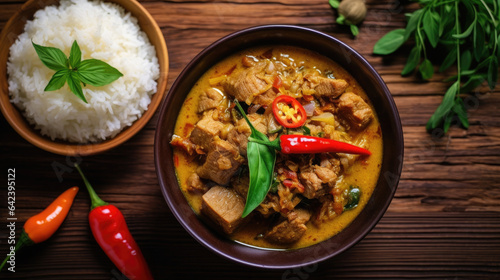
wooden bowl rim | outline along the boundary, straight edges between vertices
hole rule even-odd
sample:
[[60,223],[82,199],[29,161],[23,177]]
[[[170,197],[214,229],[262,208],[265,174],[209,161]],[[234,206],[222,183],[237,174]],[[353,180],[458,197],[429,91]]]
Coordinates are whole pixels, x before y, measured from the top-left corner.
[[[8,59],[10,47],[14,41],[13,35],[17,38],[20,34],[12,34],[12,29],[21,22],[23,23],[23,31],[26,20],[32,20],[34,11],[41,9],[50,5],[59,4],[58,0],[46,2],[42,2],[38,0],[28,0],[9,20],[3,29],[0,35],[0,41],[2,44],[0,47],[0,58],[2,62],[0,66],[0,76],[5,78],[0,85],[0,110],[9,124],[19,135],[32,144],[44,150],[57,154],[69,156],[86,156],[101,153],[117,146],[125,142],[141,130],[153,116],[166,94],[167,80],[169,68],[169,61],[167,47],[162,32],[154,19],[144,7],[140,3],[135,0],[105,0],[105,2],[115,3],[120,6],[137,19],[142,31],[147,35],[151,44],[155,47],[158,60],[160,67],[160,75],[157,81],[157,90],[152,96],[148,109],[130,126],[125,128],[114,137],[101,142],[80,144],[57,140],[53,141],[48,137],[43,135],[30,124],[28,122],[17,107],[11,103],[9,94],[6,67]],[[150,28],[148,32],[145,28],[146,26]]]

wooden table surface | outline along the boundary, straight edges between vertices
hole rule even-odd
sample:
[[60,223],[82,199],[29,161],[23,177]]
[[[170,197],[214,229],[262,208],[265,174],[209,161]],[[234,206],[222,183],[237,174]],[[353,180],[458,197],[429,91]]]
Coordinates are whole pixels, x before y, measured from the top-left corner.
[[[400,73],[410,50],[408,46],[386,58],[372,55],[373,44],[388,31],[405,26],[405,14],[419,7],[408,1],[367,1],[368,13],[357,38],[353,38],[346,27],[335,24],[336,12],[329,7],[327,0],[288,0],[166,1],[146,0],[141,3],[154,17],[164,34],[170,57],[169,88],[180,72],[197,53],[222,36],[247,27],[264,24],[292,24],[312,28],[335,36],[362,54],[382,76],[392,93],[402,120],[405,143],[404,168],[396,194],[387,212],[375,228],[358,244],[346,252],[314,267],[292,270],[261,270],[237,264],[216,255],[195,241],[180,225],[168,209],[159,187],[153,159],[154,135],[158,114],[133,138],[121,146],[103,154],[81,158],[68,157],[52,154],[35,147],[22,138],[0,117],[1,188],[0,193],[0,259],[8,254],[7,203],[7,169],[16,168],[16,199],[17,237],[25,220],[42,210],[64,190],[74,185],[82,187],[66,220],[56,234],[46,242],[22,250],[16,254],[15,274],[4,270],[0,275],[1,279],[124,279],[95,242],[88,225],[89,198],[77,173],[67,166],[76,161],[80,162],[87,176],[103,199],[114,204],[123,211],[131,231],[141,248],[155,277],[161,279],[273,279],[382,278],[500,279],[500,85],[493,92],[484,87],[468,97],[470,126],[468,130],[454,127],[440,139],[425,132],[425,123],[439,104],[448,85],[442,80],[453,72],[438,73],[429,81],[423,81],[417,76],[401,77]],[[0,5],[0,29],[22,4],[22,0],[1,0]]]

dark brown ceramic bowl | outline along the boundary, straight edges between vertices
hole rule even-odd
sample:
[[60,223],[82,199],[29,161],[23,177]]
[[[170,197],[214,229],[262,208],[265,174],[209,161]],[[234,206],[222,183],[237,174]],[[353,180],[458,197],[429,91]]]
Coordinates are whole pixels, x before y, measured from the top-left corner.
[[[289,268],[310,265],[339,254],[356,244],[373,228],[383,215],[392,199],[398,183],[402,169],[403,147],[402,129],[398,112],[392,97],[384,82],[374,69],[361,55],[344,43],[326,34],[313,30],[295,26],[282,26],[273,25],[249,28],[229,35],[213,43],[194,58],[174,82],[161,109],[155,137],[155,163],[160,186],[167,203],[172,212],[185,229],[199,242],[216,253],[234,261],[252,266],[266,268]],[[325,241],[306,248],[291,250],[273,250],[251,247],[233,241],[215,231],[205,224],[191,209],[179,187],[174,168],[172,148],[169,144],[180,107],[192,87],[199,77],[213,65],[230,54],[250,47],[265,44],[285,44],[298,46],[315,51],[337,62],[354,76],[365,90],[371,100],[380,119],[384,139],[383,161],[378,183],[370,200],[356,219],[340,233]]]

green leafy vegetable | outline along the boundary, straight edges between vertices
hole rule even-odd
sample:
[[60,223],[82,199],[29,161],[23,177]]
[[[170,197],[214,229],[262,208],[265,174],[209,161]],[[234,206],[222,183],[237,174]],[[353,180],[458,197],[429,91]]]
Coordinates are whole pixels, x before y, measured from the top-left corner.
[[304,126],[301,127],[303,131],[303,135],[309,135],[309,136],[311,135],[311,131],[308,127],[304,125]]
[[338,0],[329,0],[329,3],[332,8],[337,9],[338,9],[339,5],[340,5],[340,1]]
[[59,49],[52,47],[47,47],[38,45],[32,42],[36,52],[43,64],[56,72],[48,83],[44,90],[47,91],[52,91],[60,89],[67,82],[70,89],[76,96],[86,103],[88,103],[83,93],[82,86],[88,84],[98,87],[106,85],[114,81],[123,75],[118,70],[106,63],[100,60],[94,59],[81,60],[82,54],[80,49],[76,41],[74,41],[71,48],[69,58]]
[[360,189],[358,187],[354,186],[350,186],[347,192],[346,199],[347,197],[347,202],[344,206],[344,210],[351,210],[357,207],[360,199],[361,193]]
[[245,217],[249,214],[262,203],[271,187],[273,180],[273,174],[276,157],[276,152],[266,135],[260,132],[252,125],[238,101],[235,101],[236,106],[248,124],[251,130],[250,138],[253,138],[270,144],[270,146],[252,141],[249,141],[247,145],[247,154],[250,177],[249,186],[246,203],[243,212],[242,217]]
[[374,49],[373,51],[375,54],[384,55],[390,54],[397,50],[405,41],[405,29],[398,29],[391,31],[388,33],[383,37],[374,45]]
[[472,91],[486,80],[492,91],[497,84],[500,55],[500,0],[448,0],[444,1],[432,0],[419,0],[421,8],[412,13],[407,15],[408,22],[405,29],[396,29],[386,34],[374,45],[373,53],[381,55],[387,55],[397,50],[409,39],[413,38],[414,46],[411,50],[406,64],[401,74],[407,75],[418,69],[423,79],[431,79],[434,73],[433,63],[428,58],[428,52],[435,52],[439,58],[442,53],[447,54],[440,63],[439,71],[443,72],[455,64],[457,74],[445,80],[453,83],[446,92],[442,102],[428,122],[426,128],[431,130],[442,126],[447,133],[453,119],[458,118],[464,128],[468,128],[469,124],[465,105],[459,94]]
[[82,61],[79,65],[77,73],[80,79],[83,83],[89,84],[95,86],[103,86],[108,84],[122,76],[122,74],[116,69],[110,66],[106,63],[102,61],[94,59],[90,59]]
[[421,63],[419,70],[423,79],[429,79],[433,76],[434,70],[433,71],[433,66],[430,60],[426,59]]
[[438,41],[438,36],[439,28],[438,23],[432,11],[430,10],[425,13],[424,14],[422,22],[423,24],[423,31],[424,29],[426,36],[427,34],[427,38],[434,49],[437,45]]
[[359,33],[359,29],[356,25],[352,24],[350,24],[350,28],[351,32],[353,35],[353,36],[357,36]]
[[402,75],[407,75],[411,73],[418,65],[420,61],[420,53],[421,51],[419,47],[417,46],[415,46],[411,51],[408,58],[407,62],[401,74]]
[[45,91],[51,91],[60,89],[66,82],[66,78],[69,73],[69,70],[67,69],[63,69],[59,70],[53,75],[51,79],[48,83],[45,89]]
[[52,47],[44,47],[33,43],[36,52],[43,64],[52,70],[58,71],[59,70],[67,69],[69,64],[68,59],[63,52],[59,49]]

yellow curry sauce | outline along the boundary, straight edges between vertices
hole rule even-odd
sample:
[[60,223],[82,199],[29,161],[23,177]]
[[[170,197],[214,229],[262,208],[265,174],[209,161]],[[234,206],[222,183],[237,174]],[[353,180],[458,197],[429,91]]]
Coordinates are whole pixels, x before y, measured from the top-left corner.
[[[356,160],[337,178],[336,184],[347,186],[353,185],[358,186],[361,191],[361,196],[357,207],[351,210],[345,211],[338,216],[315,226],[311,221],[307,222],[307,231],[298,241],[292,244],[274,244],[261,237],[263,228],[257,224],[258,220],[248,222],[230,235],[230,239],[252,246],[279,249],[291,249],[305,247],[325,240],[333,236],[350,224],[366,205],[376,185],[382,160],[382,138],[380,124],[372,105],[364,91],[353,77],[357,73],[348,73],[336,63],[316,53],[301,48],[286,46],[264,46],[250,49],[233,54],[209,69],[196,83],[187,97],[180,111],[176,124],[174,133],[181,137],[188,138],[193,128],[201,117],[197,110],[199,96],[205,90],[213,86],[213,80],[211,85],[209,80],[242,68],[242,57],[257,57],[272,49],[273,57],[280,56],[279,60],[315,69],[323,75],[327,72],[333,75],[337,79],[345,79],[349,85],[346,91],[352,92],[364,99],[372,109],[374,118],[362,132],[351,130],[347,131],[352,144],[361,146],[371,151],[372,155],[368,157]],[[187,180],[190,175],[195,172],[200,164],[194,157],[186,154],[182,149],[174,148],[174,161],[179,184],[189,203],[195,212],[199,215],[202,201],[202,193],[195,193],[187,191]]]

